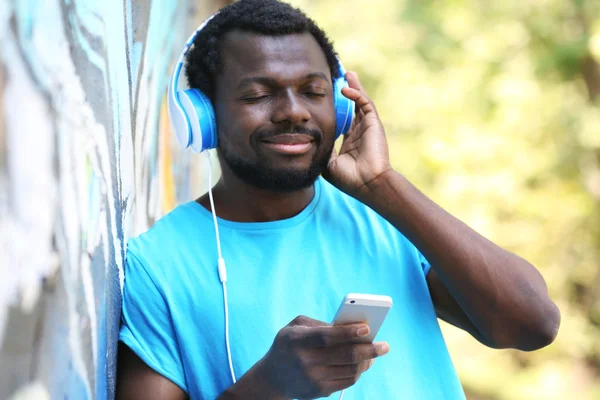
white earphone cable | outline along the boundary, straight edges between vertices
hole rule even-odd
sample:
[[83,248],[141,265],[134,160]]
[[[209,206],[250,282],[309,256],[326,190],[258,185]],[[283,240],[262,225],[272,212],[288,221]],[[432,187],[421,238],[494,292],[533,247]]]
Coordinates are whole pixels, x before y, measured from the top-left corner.
[[[218,227],[217,219],[215,211],[214,202],[212,192],[212,163],[210,153],[207,151],[205,151],[208,162],[208,172],[209,170],[208,179],[208,190],[209,198],[213,219],[215,230],[218,255],[219,260],[223,259],[222,258],[222,254],[221,250],[220,237]],[[227,281],[225,276],[225,280],[221,279],[221,273],[219,270],[219,276],[222,281]]]
[[209,174],[208,179],[208,193],[215,230],[218,255],[218,274],[223,287],[224,308],[225,314],[225,333],[226,347],[229,366],[230,371],[233,383],[236,383],[235,374],[232,361],[229,337],[229,323],[228,306],[226,282],[227,281],[226,266],[225,261],[222,256],[220,238],[212,191],[212,164],[209,151],[206,152],[208,163],[208,170]]
[[227,291],[225,282],[223,282],[224,303],[225,311],[225,325],[226,341],[227,353],[230,371],[233,383],[235,384],[236,382],[235,374],[233,366],[229,341],[229,331],[228,314]]

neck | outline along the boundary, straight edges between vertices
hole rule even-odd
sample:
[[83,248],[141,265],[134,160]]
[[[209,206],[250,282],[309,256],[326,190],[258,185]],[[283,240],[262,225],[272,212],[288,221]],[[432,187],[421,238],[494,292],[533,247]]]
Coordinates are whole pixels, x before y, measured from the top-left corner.
[[[314,196],[314,185],[305,189],[287,193],[277,192],[261,189],[248,184],[241,180],[226,168],[222,168],[222,177],[212,190],[216,215],[225,220],[240,222],[267,222],[288,219],[300,213],[310,202]],[[197,200],[202,206],[211,211],[208,193]]]

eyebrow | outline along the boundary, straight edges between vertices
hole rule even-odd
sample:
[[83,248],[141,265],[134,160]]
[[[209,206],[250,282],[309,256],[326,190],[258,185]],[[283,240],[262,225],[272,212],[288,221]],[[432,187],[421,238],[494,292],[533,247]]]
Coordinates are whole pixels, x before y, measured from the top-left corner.
[[[256,76],[258,77],[251,77],[243,78],[237,86],[237,89],[240,89],[253,83],[261,84],[267,86],[278,86],[279,84],[276,79],[265,77]],[[329,81],[329,78],[324,73],[320,72],[315,72],[307,75],[302,79],[306,80],[315,79],[320,79],[325,81]]]

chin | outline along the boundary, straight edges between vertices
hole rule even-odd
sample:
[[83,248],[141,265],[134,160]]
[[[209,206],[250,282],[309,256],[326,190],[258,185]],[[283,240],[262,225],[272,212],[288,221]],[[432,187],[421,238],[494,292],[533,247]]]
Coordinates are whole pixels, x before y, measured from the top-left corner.
[[258,178],[256,183],[267,189],[280,192],[292,192],[302,190],[312,186],[320,174],[320,169],[318,170],[310,168],[296,169],[285,168],[285,169],[272,170],[267,172]]
[[302,190],[312,186],[321,173],[321,168],[308,168],[298,169],[288,168],[262,168],[251,171],[247,169],[242,171],[241,170],[233,171],[239,178],[249,184],[258,188],[275,192],[285,193],[289,193]]
[[309,173],[311,169],[315,169],[313,157],[291,158],[286,158],[284,159],[270,160],[263,165],[268,165],[268,168],[279,174],[283,174],[287,173],[292,174],[302,174]]
[[317,157],[308,154],[301,156],[288,157],[274,156],[262,154],[256,162],[249,162],[241,158],[224,151],[221,154],[223,159],[228,166],[230,170],[237,178],[246,183],[257,188],[270,191],[284,193],[289,193],[302,190],[312,186],[327,165],[328,157]]

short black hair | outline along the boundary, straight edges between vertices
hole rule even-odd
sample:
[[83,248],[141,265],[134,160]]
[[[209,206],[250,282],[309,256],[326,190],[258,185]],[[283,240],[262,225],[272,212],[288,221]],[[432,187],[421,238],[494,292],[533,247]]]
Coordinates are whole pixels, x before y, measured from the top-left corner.
[[331,42],[323,30],[318,27],[315,22],[299,10],[286,3],[276,0],[240,0],[221,9],[219,13],[211,19],[194,40],[194,44],[187,56],[186,73],[189,87],[201,90],[205,94],[213,101],[215,93],[214,81],[222,67],[221,52],[222,38],[230,31],[237,30],[273,36],[285,35],[299,33],[310,33],[316,40],[325,54],[330,70],[332,79],[339,77],[340,73],[336,53]]

